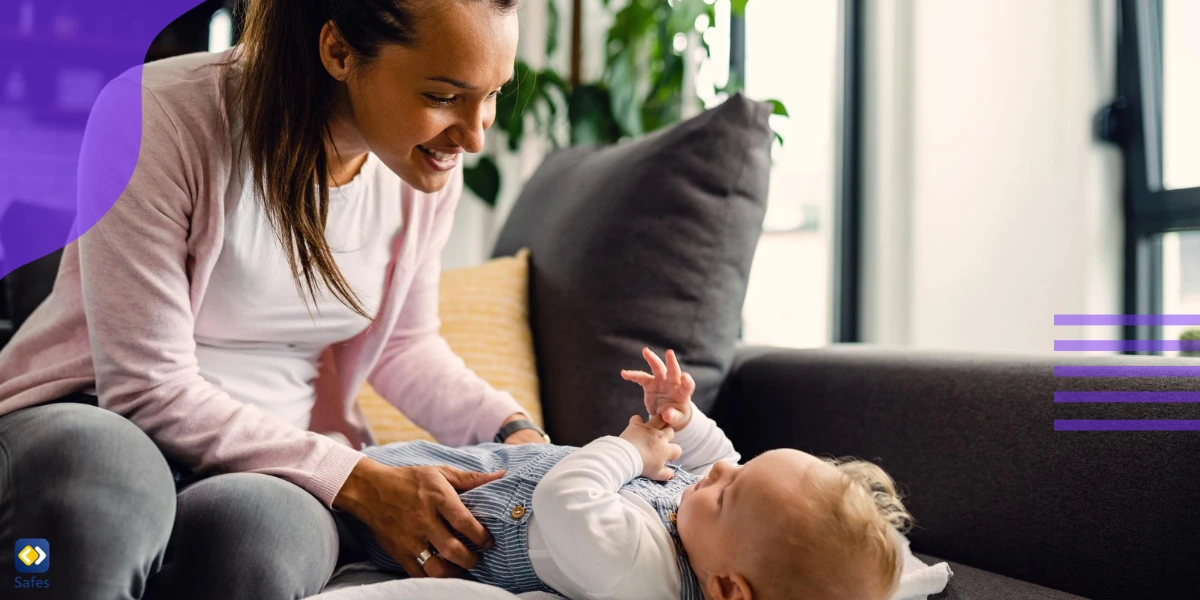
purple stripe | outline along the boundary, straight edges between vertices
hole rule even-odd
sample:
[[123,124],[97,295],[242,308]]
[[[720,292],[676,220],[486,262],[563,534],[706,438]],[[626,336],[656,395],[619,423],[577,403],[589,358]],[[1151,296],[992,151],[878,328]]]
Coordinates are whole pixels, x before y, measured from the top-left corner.
[[1124,365],[1122,366],[1055,366],[1054,371],[1055,377],[1200,377],[1200,366],[1136,366]]
[[1200,340],[1055,340],[1054,351],[1200,351]]
[[1104,314],[1063,314],[1054,316],[1054,325],[1059,326],[1117,325],[1164,325],[1175,326],[1200,325],[1200,315],[1194,314],[1165,315],[1137,314],[1128,315]]
[[1122,392],[1103,391],[1099,392],[1054,392],[1054,402],[1091,402],[1106,403],[1114,402],[1157,403],[1200,402],[1200,392]]
[[1200,431],[1200,420],[1054,420],[1054,431]]

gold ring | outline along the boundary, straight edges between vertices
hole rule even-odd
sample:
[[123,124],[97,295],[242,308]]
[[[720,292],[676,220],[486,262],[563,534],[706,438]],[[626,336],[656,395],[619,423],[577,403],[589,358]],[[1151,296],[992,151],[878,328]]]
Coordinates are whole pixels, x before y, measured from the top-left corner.
[[422,566],[430,559],[437,554],[437,550],[431,546],[423,551],[418,555],[416,559],[419,565]]

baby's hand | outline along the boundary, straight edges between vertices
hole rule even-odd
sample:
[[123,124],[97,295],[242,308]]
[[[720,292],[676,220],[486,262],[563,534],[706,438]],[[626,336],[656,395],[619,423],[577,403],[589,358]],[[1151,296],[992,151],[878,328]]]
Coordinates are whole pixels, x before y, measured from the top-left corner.
[[666,364],[648,348],[643,348],[643,356],[653,371],[653,375],[642,371],[622,370],[621,375],[623,379],[637,383],[643,387],[645,405],[650,417],[659,416],[676,431],[685,427],[690,421],[692,414],[692,405],[691,398],[696,386],[690,374],[682,372],[673,350],[667,350],[667,360]]
[[675,434],[660,418],[652,418],[649,423],[645,423],[640,415],[635,415],[629,420],[629,425],[619,437],[632,443],[641,456],[643,465],[642,476],[659,481],[665,481],[673,478],[673,471],[665,466],[667,462],[678,459],[682,453],[681,447],[670,442]]

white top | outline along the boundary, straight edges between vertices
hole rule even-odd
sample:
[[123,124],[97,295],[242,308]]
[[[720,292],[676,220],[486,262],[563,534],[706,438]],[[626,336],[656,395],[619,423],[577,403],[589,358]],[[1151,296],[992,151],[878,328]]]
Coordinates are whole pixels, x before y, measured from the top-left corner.
[[[318,359],[325,346],[350,339],[368,327],[371,322],[342,304],[318,282],[318,302],[306,305],[292,278],[285,254],[251,186],[246,185],[236,203],[226,206],[224,239],[207,291],[195,321],[196,354],[202,377],[241,402],[258,406],[303,429],[307,429],[315,399],[314,382],[318,373]],[[381,305],[392,239],[401,225],[400,180],[370,153],[358,175],[350,183],[331,189],[326,233],[336,264],[370,315],[376,313]]]
[[[679,599],[681,588],[674,543],[656,511],[640,497],[619,488],[642,473],[643,463],[633,444],[619,437],[607,436],[592,442],[561,460],[538,484],[533,499],[534,512],[528,523],[528,547],[535,573],[544,583],[575,600]],[[717,424],[694,407],[692,420],[673,439],[684,450],[678,466],[696,475],[706,475],[714,463],[721,460],[736,462],[741,458]]]

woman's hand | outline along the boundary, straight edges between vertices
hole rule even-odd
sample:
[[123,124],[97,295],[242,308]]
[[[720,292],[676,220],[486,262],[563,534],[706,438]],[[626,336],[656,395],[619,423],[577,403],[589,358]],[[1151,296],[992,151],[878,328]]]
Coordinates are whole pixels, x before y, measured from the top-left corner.
[[[504,472],[482,473],[464,471],[450,467],[389,467],[364,457],[357,464],[335,499],[334,507],[351,513],[369,527],[381,547],[399,563],[411,577],[450,577],[459,575],[477,564],[478,557],[453,535],[451,527],[482,548],[491,548],[491,536],[462,503],[457,494],[503,477]],[[422,566],[417,559],[418,555],[430,547],[437,553]]]
[[639,414],[630,418],[629,424],[620,437],[630,442],[638,451],[642,459],[643,467],[642,476],[659,481],[666,481],[673,477],[673,470],[666,467],[666,462],[678,459],[682,453],[681,447],[670,442],[674,436],[674,430],[667,426],[663,420],[655,415],[647,424]]
[[695,383],[690,375],[682,371],[673,350],[667,350],[667,360],[666,364],[648,348],[643,348],[643,356],[651,368],[653,374],[640,371],[622,370],[621,375],[623,379],[637,383],[643,387],[645,407],[651,417],[658,416],[675,431],[681,430],[690,422],[692,415],[692,406],[691,397],[695,390]]

